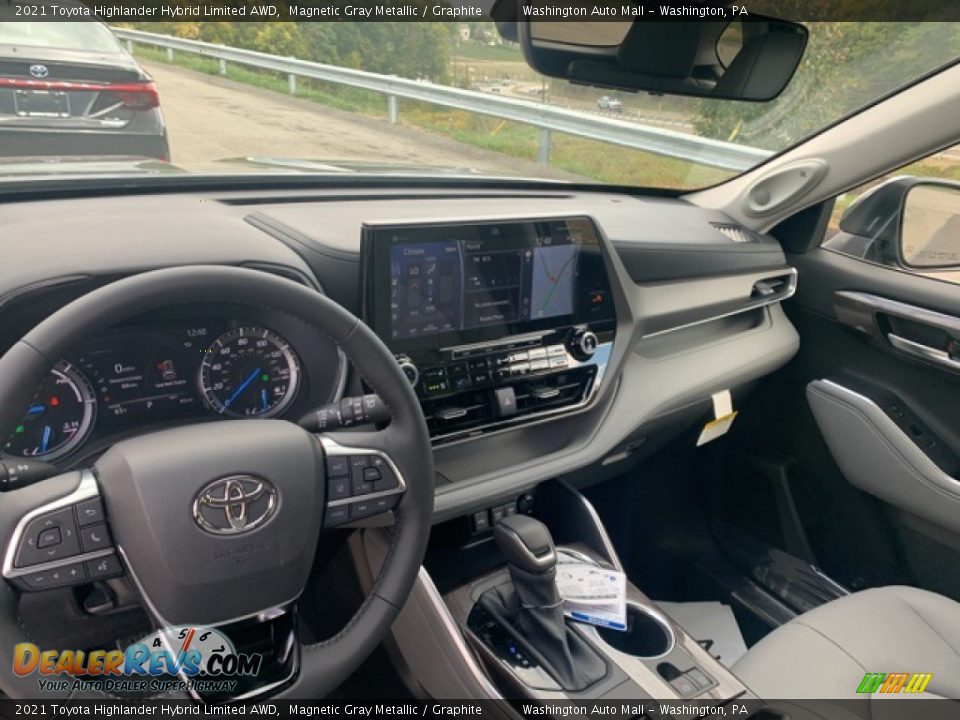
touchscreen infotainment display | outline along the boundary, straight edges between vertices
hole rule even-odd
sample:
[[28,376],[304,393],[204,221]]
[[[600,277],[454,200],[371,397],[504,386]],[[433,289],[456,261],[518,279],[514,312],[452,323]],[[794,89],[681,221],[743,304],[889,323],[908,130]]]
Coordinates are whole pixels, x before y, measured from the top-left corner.
[[379,228],[366,236],[369,268],[366,276],[373,305],[375,331],[392,345],[403,345],[417,339],[443,337],[466,342],[587,319],[600,319],[610,305],[607,281],[591,221],[584,219]]
[[391,332],[392,338],[405,338],[521,321],[573,315],[574,282],[577,271],[578,246],[565,237],[543,239],[525,236],[523,225],[505,229],[494,226],[477,233],[477,238],[395,245],[391,249],[390,280],[392,301]]

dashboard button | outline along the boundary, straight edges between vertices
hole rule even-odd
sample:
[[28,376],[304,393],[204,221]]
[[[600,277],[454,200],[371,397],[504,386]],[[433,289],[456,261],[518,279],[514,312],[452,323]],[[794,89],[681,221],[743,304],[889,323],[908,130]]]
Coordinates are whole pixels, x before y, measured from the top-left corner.
[[547,357],[547,348],[537,348],[535,349],[531,349],[528,354],[530,361],[535,360],[542,359]]
[[105,524],[99,524],[88,526],[80,529],[81,542],[84,552],[91,552],[107,548],[111,546],[111,539]]
[[453,378],[452,382],[453,390],[460,391],[468,389],[472,386],[472,381],[470,376],[462,376]]
[[567,366],[567,359],[564,355],[563,357],[550,357],[550,368],[558,368]]
[[698,668],[693,668],[685,673],[686,677],[697,686],[701,689],[705,689],[713,685],[713,681],[704,673]]
[[429,395],[434,395],[446,392],[450,389],[446,380],[437,379],[435,380],[423,380],[422,383],[425,393]]
[[681,676],[670,681],[670,684],[681,697],[691,697],[699,692],[699,690],[690,679],[682,675]]
[[473,532],[482,532],[490,528],[489,515],[488,510],[484,510],[473,513],[471,520],[472,520]]
[[555,345],[547,347],[547,356],[553,357],[565,355],[566,351],[563,345]]
[[87,574],[91,580],[99,579],[121,575],[123,571],[119,558],[115,554],[85,562]]
[[105,516],[102,501],[98,498],[93,498],[76,504],[76,515],[78,526],[82,526],[104,522]]
[[434,367],[423,370],[421,374],[421,379],[424,381],[432,381],[443,380],[446,376],[444,367]]
[[469,365],[465,362],[460,362],[456,363],[453,363],[447,366],[446,370],[448,377],[455,377],[467,375],[469,372]]
[[543,359],[530,362],[530,372],[537,372],[549,369],[550,365],[550,361],[546,359]]

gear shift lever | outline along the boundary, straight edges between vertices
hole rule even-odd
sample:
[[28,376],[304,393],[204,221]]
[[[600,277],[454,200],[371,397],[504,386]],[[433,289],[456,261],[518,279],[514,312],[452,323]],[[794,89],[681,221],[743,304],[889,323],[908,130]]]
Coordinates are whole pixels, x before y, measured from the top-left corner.
[[556,568],[557,558],[552,537],[547,527],[539,521],[524,515],[512,515],[501,520],[494,528],[495,541],[507,561],[513,589],[505,603],[507,615],[514,626],[540,656],[559,683],[567,690],[582,690],[606,675],[606,664],[587,643],[567,627],[563,614],[562,602],[556,583]]

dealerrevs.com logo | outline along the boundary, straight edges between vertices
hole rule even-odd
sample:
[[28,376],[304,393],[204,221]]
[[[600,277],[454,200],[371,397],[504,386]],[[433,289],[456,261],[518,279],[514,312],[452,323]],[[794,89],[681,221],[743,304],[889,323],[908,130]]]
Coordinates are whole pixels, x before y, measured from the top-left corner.
[[218,630],[201,626],[178,626],[160,630],[129,646],[124,650],[43,650],[31,643],[21,643],[14,647],[13,668],[15,675],[22,677],[37,675],[39,690],[47,691],[79,690],[91,684],[104,691],[120,693],[162,692],[170,690],[208,692],[230,692],[237,684],[237,678],[244,676],[257,676],[263,658],[257,654],[238,653],[230,640]]

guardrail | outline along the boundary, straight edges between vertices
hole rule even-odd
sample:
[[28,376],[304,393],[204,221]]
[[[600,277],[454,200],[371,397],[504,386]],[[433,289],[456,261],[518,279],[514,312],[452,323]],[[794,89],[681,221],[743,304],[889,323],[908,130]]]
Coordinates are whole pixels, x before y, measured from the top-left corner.
[[187,52],[219,60],[220,74],[227,74],[227,63],[234,63],[287,74],[289,93],[296,94],[298,76],[379,92],[386,96],[388,117],[391,123],[396,123],[399,116],[398,98],[420,101],[527,124],[539,128],[538,160],[543,164],[549,164],[551,132],[556,132],[603,141],[618,145],[734,171],[743,171],[766,159],[771,153],[765,150],[696,136],[663,128],[636,124],[627,121],[515,98],[499,96],[426,82],[356,70],[209,43],[135,30],[114,28],[114,34],[125,41],[132,52],[134,43],[166,48],[167,60],[173,60],[175,52]]

